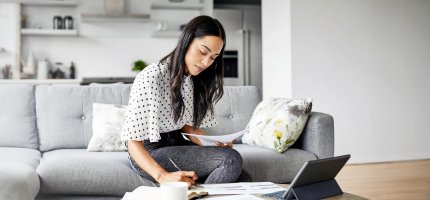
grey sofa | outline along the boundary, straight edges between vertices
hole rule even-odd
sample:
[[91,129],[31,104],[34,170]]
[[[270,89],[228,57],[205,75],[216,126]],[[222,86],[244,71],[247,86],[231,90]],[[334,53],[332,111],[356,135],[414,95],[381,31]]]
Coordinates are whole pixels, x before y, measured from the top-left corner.
[[[23,84],[11,85],[1,84],[0,89],[0,199],[117,199],[141,185],[153,185],[155,184],[140,177],[130,168],[126,152],[88,152],[86,148],[92,135],[92,102],[119,104],[127,104],[131,85],[91,86],[39,86]],[[240,152],[244,161],[244,168],[252,177],[254,181],[270,181],[278,183],[290,182],[304,162],[309,160],[333,156],[334,139],[333,118],[327,114],[313,112],[299,141],[291,148],[282,154],[268,149],[242,144],[237,144],[233,147]],[[245,86],[243,87],[226,87],[224,96],[215,108],[218,125],[205,130],[210,134],[222,134],[235,132],[244,129],[261,97],[256,87]]]

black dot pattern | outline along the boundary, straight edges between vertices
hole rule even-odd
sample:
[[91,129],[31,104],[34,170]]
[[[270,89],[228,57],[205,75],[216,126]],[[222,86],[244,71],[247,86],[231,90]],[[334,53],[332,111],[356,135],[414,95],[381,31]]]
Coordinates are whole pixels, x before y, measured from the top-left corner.
[[[193,126],[193,83],[190,76],[184,76],[181,90],[185,107],[183,116],[179,119],[178,123],[174,123],[171,98],[167,63],[157,62],[148,66],[137,75],[131,89],[130,96],[122,132],[121,136],[123,141],[132,140],[140,141],[147,140],[151,142],[156,142],[161,139],[160,134],[180,129],[185,125]],[[217,122],[214,115],[208,111],[204,119],[201,124],[200,128],[215,126]]]

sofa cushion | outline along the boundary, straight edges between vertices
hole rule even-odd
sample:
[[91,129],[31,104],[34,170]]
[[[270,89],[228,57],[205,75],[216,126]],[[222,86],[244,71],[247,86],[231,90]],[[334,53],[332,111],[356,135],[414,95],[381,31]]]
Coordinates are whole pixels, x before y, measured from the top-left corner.
[[261,97],[258,88],[254,86],[238,86],[230,87],[226,86],[228,87],[224,87],[224,95],[220,100],[215,106],[215,115],[218,125],[214,127],[208,128],[204,128],[205,132],[209,135],[221,135],[234,133],[239,131],[244,130],[251,117],[255,107],[256,107],[261,100]]
[[36,168],[39,163],[40,159],[40,152],[36,150],[32,149],[21,148],[7,147],[0,147],[0,199],[16,200],[23,199],[34,199],[38,192],[40,188],[40,184],[38,176],[36,172]]
[[141,185],[147,185],[154,186],[154,183],[142,178],[131,169],[128,159],[128,154],[125,152],[89,152],[85,149],[62,149],[43,153],[41,162],[37,169],[41,182],[41,188],[40,190],[42,194],[62,194],[97,195],[102,195],[123,196],[125,192],[129,192]]
[[39,179],[35,169],[28,165],[20,163],[8,164],[10,163],[2,163],[0,166],[0,199],[15,200],[30,199],[34,199],[38,193],[40,186]]
[[0,147],[0,164],[24,164],[29,166],[35,170],[36,168],[39,164],[41,157],[41,153],[37,150],[24,148],[8,147]]
[[276,151],[280,153],[284,152],[288,148],[296,142],[303,130],[306,123],[312,107],[312,98],[304,99],[272,98],[269,98],[264,100],[258,104],[246,128],[247,131],[244,134],[242,140],[243,143],[265,147]]
[[121,104],[125,106],[128,102],[130,89],[130,85],[109,85],[105,86],[36,86],[36,103],[37,125],[39,129],[40,149],[42,152],[56,149],[69,148],[86,148],[92,135],[92,107],[93,103]]
[[38,147],[38,142],[36,126],[35,109],[34,88],[32,85],[24,84],[0,84],[0,128],[1,126],[0,135],[0,147],[19,147],[37,149]]
[[276,183],[287,183],[291,182],[302,166],[306,161],[318,159],[315,155],[309,152],[299,149],[291,148],[287,150],[281,154],[269,149],[262,147],[252,145],[242,144],[237,144],[232,147],[240,153],[243,159],[243,167],[245,171],[249,173],[253,181],[268,181]]
[[124,124],[127,105],[107,104],[93,103],[93,111],[92,130],[93,134],[89,142],[87,149],[89,151],[126,151],[127,149],[124,143],[121,139],[121,134],[122,128]]

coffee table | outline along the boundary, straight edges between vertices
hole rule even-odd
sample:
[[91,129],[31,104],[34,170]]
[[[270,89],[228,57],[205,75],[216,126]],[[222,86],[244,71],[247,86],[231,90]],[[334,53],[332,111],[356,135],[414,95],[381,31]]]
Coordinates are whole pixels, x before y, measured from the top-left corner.
[[[329,200],[364,200],[368,199],[357,195],[356,195],[345,192],[341,195],[335,196],[328,198],[325,199]],[[206,198],[201,198],[203,199],[217,196],[230,196],[231,195],[211,195],[209,196],[204,197]],[[284,188],[288,188],[289,184],[277,184],[280,186]],[[259,195],[254,195],[264,200],[272,200],[267,198],[262,197]]]
[[[356,195],[345,192],[341,195],[333,196],[334,197],[327,198],[325,199],[332,200],[364,200],[368,199],[357,195]],[[289,184],[277,184],[280,186],[284,188],[288,188]],[[261,198],[264,199],[266,198]]]

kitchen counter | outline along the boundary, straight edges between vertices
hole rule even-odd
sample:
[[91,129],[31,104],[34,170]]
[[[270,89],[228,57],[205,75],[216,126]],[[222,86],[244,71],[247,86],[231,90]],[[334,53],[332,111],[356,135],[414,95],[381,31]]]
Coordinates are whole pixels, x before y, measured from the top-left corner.
[[82,79],[0,79],[0,84],[75,84],[79,85],[82,81]]

